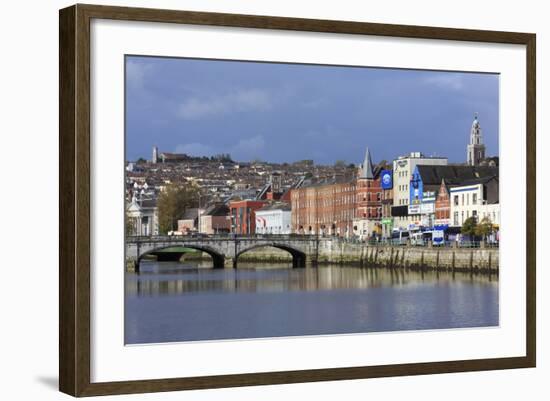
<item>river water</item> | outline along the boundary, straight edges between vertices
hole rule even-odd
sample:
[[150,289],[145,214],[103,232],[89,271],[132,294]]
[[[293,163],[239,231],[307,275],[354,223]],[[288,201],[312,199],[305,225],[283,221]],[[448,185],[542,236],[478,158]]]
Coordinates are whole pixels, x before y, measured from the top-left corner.
[[125,304],[125,343],[129,344],[310,335],[375,332],[386,331],[498,326],[499,322],[498,280],[495,276],[407,271],[343,266],[322,266],[315,268],[289,268],[284,263],[258,267],[241,263],[238,269],[225,269],[215,270],[195,264],[142,261],[140,273],[126,273]]

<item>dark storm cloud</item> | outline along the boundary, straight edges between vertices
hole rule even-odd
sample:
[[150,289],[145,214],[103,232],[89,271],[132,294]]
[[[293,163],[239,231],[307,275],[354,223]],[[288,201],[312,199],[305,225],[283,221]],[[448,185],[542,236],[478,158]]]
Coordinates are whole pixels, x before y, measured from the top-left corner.
[[218,153],[229,153],[237,160],[260,159],[277,162],[313,159],[319,163],[332,163],[337,160],[360,163],[366,146],[372,150],[375,161],[394,158],[412,151],[420,151],[428,155],[443,155],[456,162],[465,161],[470,126],[475,112],[479,113],[488,155],[498,154],[498,75],[404,70],[218,61],[166,58],[128,57],[126,62],[127,74],[127,158],[132,160],[142,157],[149,159],[154,143],[163,151],[209,156]]

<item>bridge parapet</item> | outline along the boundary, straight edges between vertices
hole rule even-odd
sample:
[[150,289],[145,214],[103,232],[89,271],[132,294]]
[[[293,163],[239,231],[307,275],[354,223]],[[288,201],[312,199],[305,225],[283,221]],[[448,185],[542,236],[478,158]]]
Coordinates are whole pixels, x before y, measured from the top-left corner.
[[211,255],[214,261],[214,266],[218,268],[231,266],[236,268],[239,255],[256,248],[265,247],[273,247],[285,250],[292,255],[294,267],[302,267],[308,265],[314,265],[321,261],[335,262],[344,261],[346,253],[353,258],[357,258],[357,252],[362,252],[364,244],[351,242],[337,237],[324,237],[308,235],[260,235],[245,236],[241,235],[183,236],[154,236],[126,237],[126,255],[128,261],[132,261],[139,267],[139,262],[144,256],[163,249],[180,247],[200,250]]

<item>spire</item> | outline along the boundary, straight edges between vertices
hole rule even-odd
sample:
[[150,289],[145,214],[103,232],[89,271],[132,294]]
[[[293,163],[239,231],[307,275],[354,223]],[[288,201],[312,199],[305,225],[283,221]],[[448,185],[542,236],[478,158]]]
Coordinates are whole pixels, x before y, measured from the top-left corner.
[[483,144],[482,131],[479,121],[477,111],[474,116],[470,133],[470,141],[467,147],[467,159],[468,165],[474,166],[479,165],[481,161],[485,158],[485,145]]
[[474,116],[474,119],[472,123],[472,132],[473,132],[479,129],[480,126],[478,117],[478,113],[476,112]]
[[374,179],[373,167],[370,153],[368,148],[367,146],[366,150],[364,162],[362,166],[362,170],[361,173],[360,178],[370,179]]

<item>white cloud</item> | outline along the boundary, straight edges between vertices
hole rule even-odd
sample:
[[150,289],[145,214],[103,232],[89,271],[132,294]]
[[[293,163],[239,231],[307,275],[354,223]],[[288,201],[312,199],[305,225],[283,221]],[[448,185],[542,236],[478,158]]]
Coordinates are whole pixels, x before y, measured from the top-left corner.
[[423,81],[427,84],[434,85],[439,87],[453,90],[458,91],[462,89],[464,85],[463,84],[462,78],[460,75],[451,73],[443,73],[435,75],[428,77]]
[[178,115],[184,119],[191,120],[237,112],[258,111],[266,110],[272,108],[272,101],[271,97],[266,91],[258,89],[249,89],[247,90],[241,90],[226,94],[202,98],[198,97],[191,97],[185,100],[178,108]]

